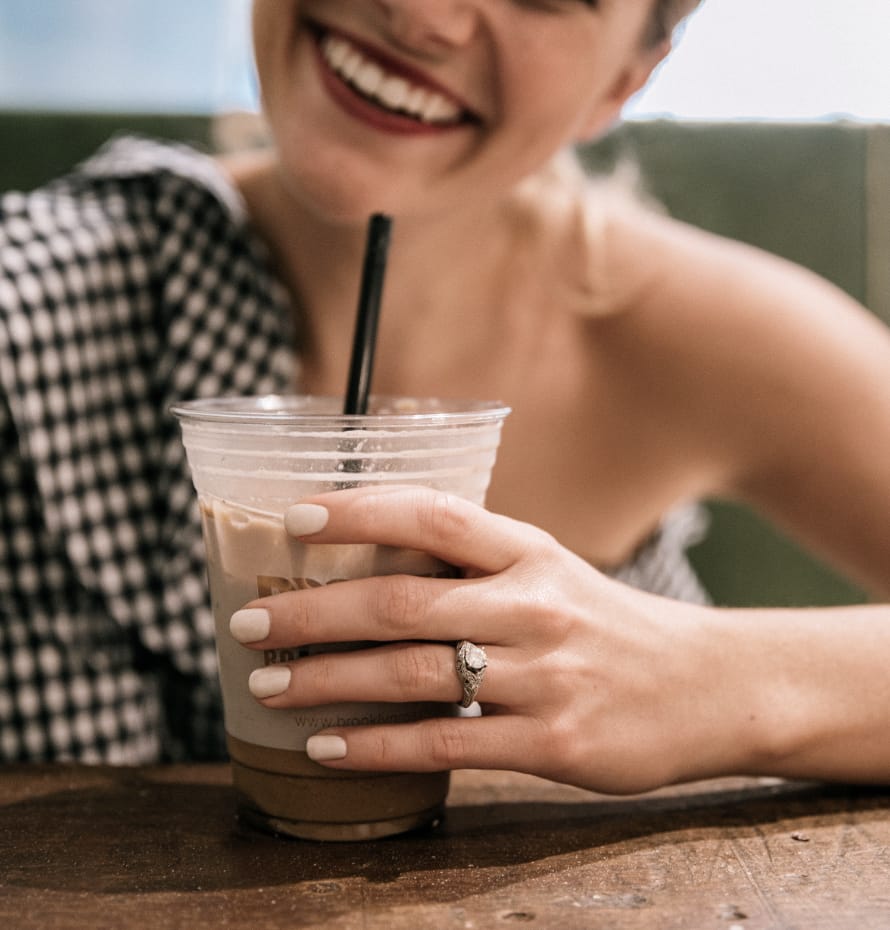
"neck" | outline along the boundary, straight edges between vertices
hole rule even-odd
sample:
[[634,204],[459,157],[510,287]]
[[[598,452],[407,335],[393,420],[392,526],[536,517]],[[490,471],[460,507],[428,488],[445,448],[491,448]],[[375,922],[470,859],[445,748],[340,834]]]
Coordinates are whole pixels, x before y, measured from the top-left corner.
[[[382,375],[405,362],[393,357],[388,367],[385,346],[411,347],[414,357],[436,357],[434,342],[458,331],[471,340],[478,327],[495,325],[496,271],[508,244],[503,206],[474,204],[471,209],[457,210],[431,218],[400,217],[395,220],[384,289],[378,363]],[[271,248],[284,282],[288,285],[301,312],[304,337],[303,360],[308,389],[322,393],[341,390],[348,362],[366,238],[365,226],[331,224],[286,195],[275,167],[268,163],[235,175],[256,225]],[[488,311],[480,314],[480,295],[490,295]]]

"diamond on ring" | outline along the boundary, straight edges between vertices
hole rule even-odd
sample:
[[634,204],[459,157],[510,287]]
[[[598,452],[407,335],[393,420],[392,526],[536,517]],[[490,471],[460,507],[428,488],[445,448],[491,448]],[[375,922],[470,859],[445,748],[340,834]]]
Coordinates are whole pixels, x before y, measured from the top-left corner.
[[483,648],[463,639],[456,646],[456,658],[455,663],[457,675],[464,691],[459,705],[465,709],[472,704],[481,685],[488,663],[486,652]]

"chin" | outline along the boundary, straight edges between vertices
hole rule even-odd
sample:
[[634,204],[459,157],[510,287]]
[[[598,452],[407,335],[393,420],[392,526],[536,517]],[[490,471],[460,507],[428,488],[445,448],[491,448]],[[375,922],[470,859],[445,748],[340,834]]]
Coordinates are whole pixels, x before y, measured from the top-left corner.
[[420,215],[437,211],[427,192],[414,189],[404,180],[404,173],[394,169],[369,164],[363,159],[356,159],[354,151],[340,160],[330,153],[323,155],[294,148],[300,154],[290,158],[279,148],[279,169],[284,186],[294,201],[318,220],[336,225],[363,225],[371,214],[381,212],[394,216]]
[[330,173],[319,174],[311,172],[303,172],[298,174],[286,173],[285,184],[291,192],[296,202],[317,219],[327,224],[342,226],[363,225],[372,213],[383,212],[392,215],[399,213],[398,199],[373,186],[363,185],[342,177],[332,177]]

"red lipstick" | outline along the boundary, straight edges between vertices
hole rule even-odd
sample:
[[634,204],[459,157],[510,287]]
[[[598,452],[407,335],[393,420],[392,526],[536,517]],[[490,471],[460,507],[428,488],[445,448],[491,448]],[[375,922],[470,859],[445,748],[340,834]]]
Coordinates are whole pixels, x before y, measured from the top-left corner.
[[[385,52],[345,32],[314,24],[313,29],[317,65],[322,83],[336,103],[350,115],[381,131],[404,135],[433,135],[454,131],[478,120],[466,106],[451,92],[415,68],[397,60]],[[445,122],[427,122],[417,116],[389,108],[364,93],[338,73],[325,58],[322,45],[326,37],[341,38],[352,46],[364,57],[376,64],[390,76],[400,77],[413,86],[442,97],[459,109],[460,115],[456,120]]]

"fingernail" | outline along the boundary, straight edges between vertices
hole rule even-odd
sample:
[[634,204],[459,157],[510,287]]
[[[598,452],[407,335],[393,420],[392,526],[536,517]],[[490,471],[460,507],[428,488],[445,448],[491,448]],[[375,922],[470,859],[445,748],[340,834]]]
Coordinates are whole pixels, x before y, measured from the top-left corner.
[[231,635],[240,643],[247,644],[259,641],[268,637],[271,627],[271,619],[268,611],[263,608],[247,608],[237,611],[231,616],[229,626]]
[[333,735],[314,735],[307,740],[306,749],[307,755],[314,761],[320,762],[337,760],[345,758],[347,751],[346,741],[341,737]]
[[248,686],[251,693],[254,697],[262,699],[281,694],[288,688],[291,678],[291,669],[286,666],[268,666],[255,669],[249,676]]
[[329,514],[326,508],[320,505],[310,504],[295,504],[288,508],[284,516],[284,525],[286,530],[290,535],[298,537],[313,534],[320,531],[327,525]]

